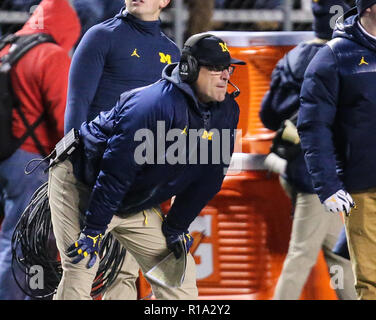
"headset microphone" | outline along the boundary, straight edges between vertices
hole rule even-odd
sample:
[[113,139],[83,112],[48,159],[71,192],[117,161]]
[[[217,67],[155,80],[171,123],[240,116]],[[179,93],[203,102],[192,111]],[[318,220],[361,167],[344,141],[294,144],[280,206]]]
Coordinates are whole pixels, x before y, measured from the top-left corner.
[[228,83],[235,88],[235,91],[232,92],[231,95],[233,98],[237,98],[238,97],[240,93],[240,89],[234,84],[229,80],[228,79]]

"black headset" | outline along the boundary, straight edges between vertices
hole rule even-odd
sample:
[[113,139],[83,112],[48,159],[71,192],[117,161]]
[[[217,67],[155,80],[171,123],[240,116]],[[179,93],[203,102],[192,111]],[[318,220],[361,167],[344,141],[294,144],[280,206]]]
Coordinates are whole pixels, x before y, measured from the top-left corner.
[[[196,58],[192,54],[192,47],[202,39],[213,36],[212,34],[205,33],[201,33],[192,36],[187,39],[183,47],[181,58],[179,64],[179,75],[182,81],[190,84],[196,81],[198,77],[199,73],[199,64]],[[230,94],[235,98],[240,95],[240,89],[229,80],[228,79],[229,84],[235,88],[235,91]]]
[[179,74],[182,81],[188,83],[192,83],[196,81],[198,77],[199,73],[199,64],[196,58],[192,54],[192,47],[202,39],[213,36],[212,34],[205,33],[201,33],[192,36],[187,39],[183,47],[182,53],[179,65]]

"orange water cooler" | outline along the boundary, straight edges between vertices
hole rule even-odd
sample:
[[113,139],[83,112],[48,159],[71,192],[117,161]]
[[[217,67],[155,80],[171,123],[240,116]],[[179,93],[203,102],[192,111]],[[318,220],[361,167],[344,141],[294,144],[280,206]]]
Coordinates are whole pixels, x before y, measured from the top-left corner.
[[[268,173],[263,162],[269,150],[274,133],[264,128],[259,118],[260,105],[264,95],[269,88],[271,73],[279,59],[299,42],[314,38],[312,32],[212,32],[225,41],[233,57],[246,61],[247,66],[237,66],[231,80],[240,88],[241,93],[237,100],[240,107],[239,133],[236,148],[231,165],[220,192],[215,196],[191,225],[190,230],[196,241],[193,248],[197,269],[197,281],[200,299],[249,299],[254,300],[271,299],[287,252],[291,229],[291,203],[280,186],[277,175]],[[329,287],[330,278],[321,252],[303,292],[302,299],[336,299],[335,292]],[[145,296],[149,288],[141,281],[141,296]]]

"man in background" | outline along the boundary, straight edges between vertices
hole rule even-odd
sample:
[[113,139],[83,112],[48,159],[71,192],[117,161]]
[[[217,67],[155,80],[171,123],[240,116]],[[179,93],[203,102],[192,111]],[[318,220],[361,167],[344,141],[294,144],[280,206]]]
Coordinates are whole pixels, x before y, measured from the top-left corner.
[[298,128],[307,166],[312,179],[314,188],[326,210],[338,216],[340,212],[344,215],[350,258],[356,279],[355,286],[359,299],[376,300],[376,223],[375,219],[376,201],[376,119],[376,92],[373,87],[376,80],[376,0],[356,0],[356,8],[346,14],[344,22],[337,23],[332,40],[323,47],[312,60],[305,74],[301,94],[301,104],[298,117]]
[[[83,123],[80,129],[81,146],[68,159],[58,162],[50,169],[49,196],[53,228],[63,265],[63,275],[54,299],[90,299],[91,286],[98,267],[98,254],[102,237],[110,231],[137,260],[144,274],[160,263],[171,252],[175,253],[171,265],[176,265],[179,259],[184,258],[185,278],[174,286],[163,285],[163,279],[173,279],[177,275],[168,268],[160,268],[162,281],[150,280],[156,299],[198,299],[194,260],[189,250],[194,238],[188,234],[188,228],[204,207],[220,190],[234,147],[236,129],[239,116],[239,108],[232,94],[227,94],[227,85],[234,68],[233,64],[244,64],[244,62],[232,59],[228,50],[223,50],[224,41],[209,34],[200,34],[188,39],[180,62],[165,66],[162,80],[145,87],[125,92],[111,110],[103,112],[92,121]],[[162,215],[158,205],[176,195],[176,197],[166,217]],[[160,123],[168,130],[167,137],[158,133]],[[160,153],[154,146],[164,141],[167,147]],[[147,132],[146,143],[137,138],[141,132]],[[143,145],[150,161],[143,159]],[[174,139],[167,138],[173,132]],[[215,140],[221,143],[215,148]],[[179,156],[176,160],[177,143]]]
[[[33,123],[44,113],[44,117],[34,131],[34,133],[41,146],[39,148],[31,137],[26,139],[18,149],[8,158],[0,162],[0,189],[4,214],[0,234],[0,299],[25,299],[25,295],[17,285],[12,275],[11,262],[12,257],[11,248],[11,240],[14,229],[23,211],[28,204],[33,193],[41,184],[47,180],[47,176],[43,171],[47,166],[41,165],[30,175],[24,175],[24,168],[30,160],[42,157],[41,153],[49,154],[63,135],[63,123],[66,99],[70,61],[68,53],[76,42],[80,34],[80,24],[76,13],[67,0],[43,0],[28,21],[16,35],[23,36],[39,33],[45,33],[51,36],[56,43],[49,42],[37,45],[25,54],[13,67],[10,74],[13,91],[20,103],[21,110],[29,123]],[[13,135],[19,139],[26,132],[26,128],[19,114],[14,110],[12,127]],[[9,51],[9,44],[0,53],[0,57],[5,56]],[[18,281],[24,282],[25,274],[16,274]]]
[[[287,166],[284,172],[280,172],[280,181],[283,188],[292,201],[294,209],[292,231],[290,239],[288,252],[274,294],[274,299],[281,300],[295,300],[299,298],[312,268],[316,263],[319,252],[323,250],[329,273],[332,267],[340,267],[343,274],[342,285],[336,288],[336,292],[339,299],[350,300],[355,299],[354,278],[349,261],[342,257],[332,252],[343,226],[340,216],[330,215],[324,210],[313,188],[312,182],[304,161],[303,153],[298,145],[291,143],[285,145],[286,150],[283,155],[287,161]],[[296,124],[296,116],[300,106],[299,96],[305,71],[311,60],[332,36],[333,29],[329,26],[333,16],[330,12],[331,8],[339,10],[343,13],[348,7],[340,0],[314,0],[311,5],[314,16],[313,28],[315,35],[315,39],[300,44],[284,56],[278,63],[272,75],[271,87],[263,99],[260,115],[262,121],[267,128],[277,131],[286,132],[293,126],[295,130],[294,140],[300,141],[294,124]],[[278,144],[282,142],[280,132],[274,142],[273,150],[280,150]],[[288,119],[292,125],[285,128],[283,124]],[[276,167],[276,163],[270,164]],[[274,161],[281,161],[279,158]]]
[[[162,32],[159,17],[162,10],[169,4],[170,0],[151,0],[137,1],[125,0],[125,7],[113,18],[94,26],[87,31],[80,42],[73,56],[69,77],[69,83],[67,103],[65,118],[65,133],[69,132],[73,128],[79,129],[82,123],[94,119],[100,112],[108,110],[114,106],[121,93],[128,90],[148,85],[160,79],[164,67],[169,64],[178,61],[180,56],[180,49]],[[121,300],[137,299],[136,281],[139,268],[136,262],[128,252],[120,273],[115,281],[106,291],[103,298]]]

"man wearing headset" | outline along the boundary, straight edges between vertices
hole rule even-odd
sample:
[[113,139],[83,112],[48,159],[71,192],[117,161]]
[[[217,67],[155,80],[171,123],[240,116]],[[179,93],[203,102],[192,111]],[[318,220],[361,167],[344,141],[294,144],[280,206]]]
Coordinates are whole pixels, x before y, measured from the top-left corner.
[[346,229],[350,259],[355,276],[355,288],[359,300],[376,300],[376,222],[375,218],[376,204],[376,168],[375,164],[376,148],[376,92],[373,87],[376,80],[376,0],[357,0],[354,8],[345,14],[343,23],[337,22],[332,40],[325,45],[313,58],[306,71],[300,95],[301,104],[298,117],[298,129],[307,167],[312,179],[314,188],[327,212],[343,213]]
[[[69,158],[50,168],[49,195],[53,227],[64,270],[55,299],[90,299],[91,286],[98,267],[97,254],[103,234],[110,231],[136,259],[144,274],[166,257],[172,251],[177,259],[188,252],[193,240],[188,231],[190,224],[220,189],[234,148],[235,131],[238,121],[239,109],[233,94],[227,94],[227,85],[234,68],[231,64],[244,64],[241,60],[232,59],[224,41],[209,34],[198,34],[188,39],[184,46],[180,62],[168,65],[164,70],[161,80],[151,85],[123,93],[114,108],[102,113],[90,122],[84,122],[80,129],[81,147]],[[198,294],[196,285],[195,264],[192,255],[188,254],[184,282],[177,288],[168,287],[149,279],[153,292],[157,299],[196,299]],[[158,205],[172,197],[176,196],[166,219],[162,215]],[[165,148],[160,152],[160,146],[165,143]],[[167,134],[161,134],[161,125]],[[227,149],[229,157],[222,156]],[[167,273],[166,278],[175,276]],[[229,137],[227,147],[225,137]]]
[[[85,33],[72,58],[72,66],[70,70],[68,92],[64,124],[65,134],[73,128],[79,129],[83,122],[93,120],[101,111],[107,111],[113,107],[122,92],[151,84],[160,79],[162,70],[167,64],[178,61],[180,57],[180,50],[162,31],[159,17],[162,10],[169,4],[170,0],[148,0],[142,1],[122,0],[125,5],[116,16],[92,27]],[[137,299],[136,281],[140,272],[137,264],[128,251],[120,272],[113,283],[106,290],[103,296],[103,300],[132,300]],[[81,0],[75,4],[81,9],[84,4]],[[98,1],[105,5],[103,0]]]

